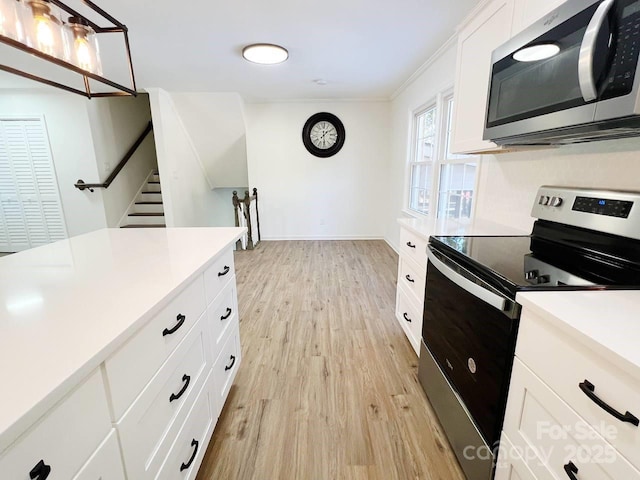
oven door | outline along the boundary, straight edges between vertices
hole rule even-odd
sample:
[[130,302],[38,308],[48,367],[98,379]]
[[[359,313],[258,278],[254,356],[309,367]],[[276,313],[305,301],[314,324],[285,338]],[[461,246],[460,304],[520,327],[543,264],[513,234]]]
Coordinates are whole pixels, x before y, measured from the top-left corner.
[[[616,48],[616,3],[625,3],[631,0],[570,0],[493,52],[491,74],[484,139],[499,139],[593,122],[596,117],[596,103],[609,81]],[[632,113],[632,105],[630,112],[618,111],[618,117]]]
[[[427,284],[424,308],[423,341],[431,356],[487,444],[491,448],[496,445],[500,435],[514,353],[520,307],[512,300],[500,293],[477,276],[429,245],[428,250]],[[423,385],[428,396],[430,385]],[[459,418],[453,422],[460,422]]]

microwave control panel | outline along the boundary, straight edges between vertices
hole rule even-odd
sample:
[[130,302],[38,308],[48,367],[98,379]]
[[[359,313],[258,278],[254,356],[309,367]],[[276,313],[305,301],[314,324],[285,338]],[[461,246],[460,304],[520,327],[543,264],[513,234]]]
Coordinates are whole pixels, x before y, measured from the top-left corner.
[[609,69],[609,75],[605,82],[605,87],[602,95],[603,99],[618,97],[628,94],[632,91],[635,74],[638,63],[640,48],[640,0],[630,1],[620,2],[617,13],[612,33],[613,43],[615,49]]

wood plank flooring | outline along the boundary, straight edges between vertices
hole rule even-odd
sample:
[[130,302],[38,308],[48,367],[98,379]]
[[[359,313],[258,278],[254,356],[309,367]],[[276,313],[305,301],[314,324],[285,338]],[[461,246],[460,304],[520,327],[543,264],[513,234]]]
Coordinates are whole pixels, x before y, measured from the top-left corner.
[[256,250],[235,252],[243,361],[199,472],[197,480],[294,479],[306,480],[363,479],[395,480],[420,479],[464,480],[463,475],[417,380],[417,358],[395,318],[395,287],[398,257],[384,241],[292,241],[288,242],[262,242]]

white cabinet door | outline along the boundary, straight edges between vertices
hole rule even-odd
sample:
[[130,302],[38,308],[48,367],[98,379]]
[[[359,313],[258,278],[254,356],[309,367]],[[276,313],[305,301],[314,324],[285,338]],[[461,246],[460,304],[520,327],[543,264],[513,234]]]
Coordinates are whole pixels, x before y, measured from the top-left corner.
[[50,150],[44,122],[41,118],[34,119],[0,119],[0,227],[3,231],[0,235],[0,251],[17,251],[45,244],[66,238],[67,234]]
[[494,143],[482,140],[486,114],[486,108],[491,67],[491,55],[493,50],[510,38],[513,13],[513,0],[495,0],[489,4],[459,32],[456,77],[454,97],[454,112],[452,132],[452,153],[469,153],[498,150]]
[[515,0],[513,22],[512,34],[515,35],[566,1],[567,0]]

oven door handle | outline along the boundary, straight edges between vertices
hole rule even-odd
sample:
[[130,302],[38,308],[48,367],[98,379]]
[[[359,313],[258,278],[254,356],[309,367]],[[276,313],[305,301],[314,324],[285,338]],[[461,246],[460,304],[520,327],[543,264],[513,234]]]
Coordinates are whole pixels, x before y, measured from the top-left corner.
[[[446,277],[461,288],[488,304],[501,311],[505,311],[507,305],[508,299],[501,296],[490,291],[465,277],[452,269],[437,257],[431,245],[428,245],[428,260]],[[467,271],[468,274],[476,278],[476,276]]]

